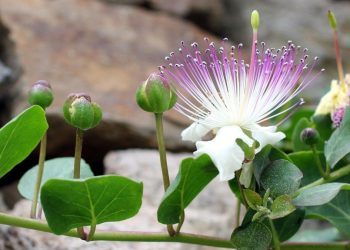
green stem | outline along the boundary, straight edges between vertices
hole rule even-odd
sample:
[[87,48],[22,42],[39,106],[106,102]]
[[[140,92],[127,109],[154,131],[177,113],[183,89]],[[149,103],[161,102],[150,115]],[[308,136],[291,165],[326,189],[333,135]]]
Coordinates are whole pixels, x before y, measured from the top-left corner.
[[[166,152],[166,150],[164,140],[164,136],[163,123],[162,118],[163,120],[163,113],[155,113],[156,128],[156,132],[158,145],[162,174],[164,189],[165,192],[170,185],[170,181],[167,163]],[[167,225],[168,234],[172,236],[176,233],[172,225]]]
[[307,189],[330,182],[331,182],[340,178],[350,173],[350,163],[349,165],[345,165],[345,166],[329,174],[329,176],[327,179],[323,178],[321,178],[307,185],[302,187],[296,191],[293,195],[293,197],[294,197],[298,196],[301,192]]
[[[165,233],[132,232],[96,232],[91,240],[96,241],[118,241],[141,242],[174,242],[194,244],[208,246],[227,248],[232,248],[232,245],[230,241],[225,239],[220,238],[201,235],[197,235],[185,233],[181,233],[174,236],[170,236]],[[14,216],[0,213],[0,224],[2,224],[19,227],[37,230],[40,231],[52,233],[51,229],[49,227],[46,223],[36,220]],[[81,238],[75,230],[71,230],[64,234],[64,235],[72,237]]]
[[44,166],[46,155],[47,137],[47,133],[45,133],[42,138],[41,140],[40,147],[39,159],[38,168],[34,190],[33,198],[30,215],[31,218],[36,218],[37,216],[37,207],[39,195],[42,179],[43,174],[44,170]]
[[[74,178],[76,179],[80,179],[80,172],[81,156],[82,152],[83,136],[83,130],[82,130],[78,128],[77,127],[76,131],[75,154],[74,157]],[[77,233],[79,234],[81,239],[86,239],[86,235],[83,227],[79,227],[78,229],[77,227]]]
[[168,171],[166,153],[165,145],[164,140],[163,124],[162,120],[163,114],[161,113],[155,113],[156,125],[156,129],[158,146],[160,158],[163,181],[164,189],[166,191],[170,184],[170,180]]
[[326,179],[329,177],[329,173],[327,174],[324,170],[318,153],[316,147],[316,145],[312,145],[311,147],[316,163],[317,166],[322,177]]
[[75,148],[74,165],[74,178],[76,179],[80,179],[80,172],[81,156],[82,152],[83,136],[83,130],[82,130],[78,128],[76,130],[76,139]]
[[269,219],[269,221],[271,228],[272,232],[272,236],[274,248],[274,250],[278,250],[282,249],[280,247],[280,242],[279,237],[273,222],[272,219]]
[[185,213],[183,209],[180,216],[180,221],[177,226],[176,230],[176,234],[179,234],[182,226],[185,220]]
[[[172,237],[167,234],[163,233],[133,232],[96,232],[91,240],[98,241],[118,241],[141,242],[173,242],[193,244],[207,246],[226,248],[233,248],[233,247],[230,241],[225,239],[215,237],[185,233],[181,233]],[[41,221],[0,213],[0,224],[2,224],[35,230],[45,232],[52,233],[52,232],[48,225]],[[285,243],[281,245],[281,250],[334,250],[349,250],[349,242],[314,243],[307,243],[299,242],[297,243]],[[78,238],[80,237],[75,230],[71,230],[63,235]]]
[[91,241],[93,239],[96,229],[96,224],[93,224],[92,226],[91,224],[90,231],[87,237],[87,241]]

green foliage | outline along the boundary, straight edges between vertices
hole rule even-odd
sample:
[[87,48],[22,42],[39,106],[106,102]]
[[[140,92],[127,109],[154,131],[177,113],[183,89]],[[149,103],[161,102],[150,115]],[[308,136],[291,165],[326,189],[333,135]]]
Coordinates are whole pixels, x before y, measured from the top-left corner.
[[286,160],[281,159],[274,161],[270,164],[265,169],[261,175],[260,182],[262,186],[265,190],[270,189],[272,197],[277,197],[286,194],[292,194],[299,188],[301,179],[303,176],[302,172],[293,164]]
[[243,192],[247,202],[250,208],[257,210],[257,206],[262,206],[263,204],[263,200],[258,193],[255,192],[249,189],[244,189]]
[[233,233],[231,237],[231,241],[234,247],[238,250],[265,250],[269,248],[272,238],[272,234],[268,226],[258,221],[255,221],[243,227],[243,226],[236,229]]
[[281,218],[286,216],[293,212],[296,209],[292,203],[290,196],[286,195],[281,195],[274,200],[271,206],[271,213],[269,216],[269,218],[274,219]]
[[62,234],[74,228],[90,225],[92,227],[103,222],[118,221],[127,219],[137,214],[141,206],[143,186],[142,184],[121,176],[101,176],[91,178],[84,180],[73,180],[53,179],[49,180],[43,185],[41,193],[41,202],[47,220],[50,227],[55,234]]
[[184,210],[191,202],[207,185],[210,181],[218,175],[218,171],[208,155],[203,155],[196,159],[188,158],[182,161],[178,174],[167,190],[162,200],[157,212],[158,220],[160,223],[167,224],[174,224],[179,223],[179,219]]
[[[60,157],[62,158],[57,158],[45,161],[45,169],[42,178],[41,187],[48,179],[73,179],[74,165],[74,157]],[[37,164],[36,166],[27,171],[22,177],[19,182],[18,187],[19,193],[25,198],[31,200],[33,199],[33,193],[36,180],[37,176],[38,166]],[[83,160],[81,162],[81,179],[92,177],[93,175],[89,165]]]
[[[290,158],[294,163],[301,171],[303,173],[303,177],[301,181],[301,186],[304,186],[322,177],[317,167],[313,152],[311,151],[300,151],[298,152],[292,153],[288,155]],[[326,163],[325,162],[325,158],[322,152],[317,152],[319,158],[320,156],[321,164],[325,167]]]
[[278,219],[274,219],[273,222],[279,237],[279,240],[282,242],[287,240],[290,238],[298,231],[302,224],[304,220],[305,214],[305,210],[303,209],[297,208],[297,209],[293,211],[293,212],[286,216]]
[[343,238],[337,229],[333,227],[329,228],[320,230],[303,230],[294,235],[290,240],[292,242],[314,242],[312,243],[321,242],[332,242],[339,241]]
[[275,160],[283,159],[291,162],[291,160],[287,154],[286,154],[282,151],[270,145],[269,145],[265,147],[255,156],[253,163],[254,172],[254,176],[259,185],[260,183],[260,178],[263,171]]
[[337,196],[337,195],[340,191],[341,190],[350,190],[350,184],[344,183],[340,183],[334,182],[316,186],[302,191],[297,197],[293,199],[293,204],[297,206],[315,206],[322,205],[329,202],[330,201]]
[[38,144],[48,128],[44,110],[40,106],[34,105],[21,113],[0,129],[0,178],[10,171],[19,163],[25,159],[35,148]]
[[332,169],[344,156],[346,156],[350,151],[350,108],[347,108],[346,110],[342,121],[340,127],[335,130],[325,145],[325,154],[327,163],[329,164]]
[[228,183],[229,187],[233,193],[234,193],[236,197],[241,203],[243,202],[242,197],[240,190],[239,184],[240,185],[237,179],[238,178],[234,178],[228,181]]
[[[323,185],[309,191],[304,190],[303,195],[297,197],[293,202],[296,206],[303,205],[309,207],[305,207],[307,217],[321,219],[329,221],[331,223],[348,237],[350,237],[349,228],[350,230],[350,212],[349,201],[350,199],[348,191],[338,191],[339,185],[338,183],[331,183],[327,185],[325,190]],[[288,155],[304,174],[301,182],[301,186],[304,186],[321,178],[320,174],[317,168],[313,154],[311,151],[303,151],[294,153]],[[325,166],[325,157],[322,152],[318,152],[318,156],[319,156],[323,165]],[[350,183],[350,177],[346,176],[338,180],[344,183]],[[320,204],[326,202],[325,204],[317,206],[308,206],[308,204]],[[335,166],[335,170],[342,166],[341,162],[340,160],[339,165]],[[327,187],[334,187],[328,191]],[[323,194],[318,195],[318,192],[313,191],[319,191]]]
[[340,191],[338,195],[333,199],[329,202],[323,205],[319,206],[312,206],[307,208],[306,213],[306,218],[315,218],[324,219],[328,221],[334,225],[341,233],[350,238],[350,191]]

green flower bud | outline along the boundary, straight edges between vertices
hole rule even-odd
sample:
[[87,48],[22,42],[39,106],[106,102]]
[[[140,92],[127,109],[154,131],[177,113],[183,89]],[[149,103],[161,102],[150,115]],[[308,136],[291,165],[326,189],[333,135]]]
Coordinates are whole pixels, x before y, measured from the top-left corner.
[[49,83],[45,80],[40,80],[34,83],[29,91],[28,98],[29,103],[32,105],[38,105],[42,107],[44,109],[50,106],[53,100],[52,88],[51,87]]
[[63,111],[64,117],[67,122],[73,126],[82,130],[90,129],[97,126],[100,122],[102,118],[102,111],[99,105],[91,101],[91,97],[84,93],[77,93],[73,94],[70,94],[65,102],[63,107]]
[[319,135],[318,131],[312,128],[306,128],[301,132],[300,137],[301,141],[307,145],[311,145],[310,146],[314,145],[318,143],[320,139],[320,135]]
[[158,113],[162,113],[170,109],[175,105],[177,98],[175,89],[169,84],[162,74],[158,73],[152,73],[149,77],[138,89],[136,93],[136,100],[138,105],[144,110],[148,112]]
[[257,31],[259,27],[260,20],[259,13],[257,10],[254,10],[251,14],[251,25],[254,31]]

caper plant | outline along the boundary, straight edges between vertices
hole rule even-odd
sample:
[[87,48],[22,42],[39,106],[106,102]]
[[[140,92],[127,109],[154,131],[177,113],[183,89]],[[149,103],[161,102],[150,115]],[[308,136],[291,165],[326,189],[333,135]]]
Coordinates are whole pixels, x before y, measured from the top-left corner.
[[[158,232],[98,231],[98,225],[105,222],[117,222],[135,216],[141,207],[143,190],[142,180],[135,180],[117,175],[94,176],[89,166],[82,158],[84,131],[97,127],[102,119],[102,108],[86,93],[76,93],[69,95],[63,106],[63,117],[76,131],[74,157],[63,157],[45,160],[47,124],[45,112],[54,98],[50,86],[46,81],[39,81],[33,85],[28,98],[31,106],[0,129],[0,177],[4,176],[29,155],[41,141],[40,147],[39,164],[26,172],[19,182],[18,189],[23,196],[33,202],[31,218],[0,213],[0,223],[8,225],[74,237],[87,241],[113,241],[174,242],[246,250],[314,249],[345,250],[350,246],[350,207],[348,203],[350,192],[350,105],[349,92],[350,76],[343,73],[336,19],[333,11],[327,14],[333,34],[339,80],[333,80],[330,91],[322,97],[316,109],[301,106],[305,103],[301,96],[304,89],[316,82],[323,70],[317,70],[318,57],[310,58],[307,50],[289,41],[279,49],[268,48],[265,43],[258,40],[260,17],[258,11],[253,11],[251,16],[252,36],[251,57],[247,63],[243,57],[243,44],[234,46],[225,38],[219,46],[204,37],[204,49],[196,42],[190,43],[182,42],[177,53],[171,52],[166,58],[166,63],[148,77],[136,91],[136,101],[140,108],[154,116],[164,194],[157,209],[157,221],[164,225],[164,230]],[[236,199],[237,206],[230,209],[236,221],[230,238],[222,238],[212,235],[201,235],[194,232],[183,232],[182,226],[186,221],[186,209],[215,177],[232,190],[232,197],[220,197],[224,199]],[[193,142],[196,149],[192,156],[182,160],[176,178],[171,181],[168,171],[163,122],[163,114],[173,109],[186,117],[192,122],[179,135],[185,141]],[[325,243],[318,240],[326,233],[321,230],[312,231],[312,235],[317,242],[300,242],[300,227],[306,219],[323,219],[338,232]],[[37,204],[41,204],[46,220],[39,220],[37,214]]]

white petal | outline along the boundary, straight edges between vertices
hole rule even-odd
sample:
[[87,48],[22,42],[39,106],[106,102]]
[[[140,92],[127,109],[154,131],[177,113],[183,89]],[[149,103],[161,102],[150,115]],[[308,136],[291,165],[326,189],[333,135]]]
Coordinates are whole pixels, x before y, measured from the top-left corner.
[[250,130],[252,132],[252,136],[255,140],[259,142],[260,146],[257,148],[255,152],[258,153],[261,149],[267,145],[273,145],[285,138],[285,134],[281,132],[276,132],[277,127],[276,126],[272,126],[264,127],[257,124],[252,125],[245,127]]
[[194,152],[195,157],[204,154],[208,154],[219,171],[220,180],[223,181],[233,179],[235,175],[235,171],[239,170],[242,166],[245,157],[243,151],[236,143],[236,138],[240,138],[251,147],[254,141],[246,135],[239,126],[226,126],[219,129],[214,139],[207,141],[199,141],[196,143],[197,151]]
[[181,132],[182,140],[186,141],[190,141],[195,142],[201,140],[203,136],[204,136],[213,128],[210,128],[206,126],[196,122],[194,122],[188,127],[184,130]]

